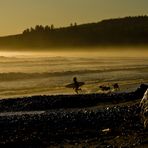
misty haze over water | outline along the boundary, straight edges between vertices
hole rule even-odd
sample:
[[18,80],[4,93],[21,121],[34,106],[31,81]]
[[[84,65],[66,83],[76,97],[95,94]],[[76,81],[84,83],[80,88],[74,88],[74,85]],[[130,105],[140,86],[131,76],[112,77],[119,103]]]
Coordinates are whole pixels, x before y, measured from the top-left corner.
[[112,84],[117,82],[120,86],[122,91],[130,91],[135,89],[142,83],[148,83],[148,55],[146,51],[142,51],[140,50],[136,51],[132,51],[128,50],[112,51],[106,50],[90,52],[83,51],[59,52],[58,51],[54,52],[17,52],[0,52],[0,98],[19,97],[30,95],[38,95],[61,94],[72,94],[74,93],[73,89],[64,88],[66,84],[71,83],[74,76],[77,76],[78,81],[83,81],[87,84],[82,87],[84,93],[95,93],[100,92],[99,87],[102,84],[111,86]]

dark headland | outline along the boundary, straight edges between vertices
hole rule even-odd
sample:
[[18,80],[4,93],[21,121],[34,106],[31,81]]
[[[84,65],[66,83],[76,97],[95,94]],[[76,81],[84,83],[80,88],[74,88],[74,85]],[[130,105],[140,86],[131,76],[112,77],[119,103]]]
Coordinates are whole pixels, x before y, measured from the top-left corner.
[[103,20],[99,22],[78,25],[77,23],[71,24],[70,26],[66,27],[55,28],[54,25],[46,25],[48,26],[36,25],[33,29],[33,27],[25,29],[22,33],[15,35],[0,37],[0,48],[3,49],[29,49],[41,49],[45,48],[50,49],[50,48],[54,49],[59,48],[61,49],[67,47],[88,47],[105,46],[109,46],[114,45],[112,46],[123,45],[127,46],[132,45],[133,46],[142,45],[147,46],[148,44],[148,16],[137,16],[133,17],[128,17]]
[[2,147],[6,146],[17,147],[90,147],[92,146],[101,148],[108,147],[139,147],[148,146],[148,132],[144,129],[143,124],[141,121],[139,103],[144,93],[148,87],[148,85],[142,84],[138,89],[133,92],[127,93],[96,94],[74,95],[41,96],[36,96],[12,99],[0,99],[0,146]]

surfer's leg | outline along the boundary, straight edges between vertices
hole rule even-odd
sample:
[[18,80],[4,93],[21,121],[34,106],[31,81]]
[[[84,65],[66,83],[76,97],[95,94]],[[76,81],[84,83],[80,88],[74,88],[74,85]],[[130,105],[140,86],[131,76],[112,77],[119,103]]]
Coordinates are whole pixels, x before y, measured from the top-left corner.
[[82,93],[83,92],[81,88],[78,88],[77,91]]
[[78,94],[78,90],[76,90],[77,95]]
[[79,89],[82,93],[82,89],[80,88]]
[[78,95],[78,90],[79,89],[75,88],[75,91]]

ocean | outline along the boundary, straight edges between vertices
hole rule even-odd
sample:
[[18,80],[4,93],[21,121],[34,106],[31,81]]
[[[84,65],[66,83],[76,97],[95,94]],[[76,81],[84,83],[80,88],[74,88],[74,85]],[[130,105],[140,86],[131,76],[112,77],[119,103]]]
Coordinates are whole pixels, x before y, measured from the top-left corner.
[[99,87],[101,85],[110,86],[113,91],[112,86],[114,83],[118,83],[120,87],[120,91],[126,92],[135,90],[142,83],[148,83],[148,58],[140,56],[133,57],[119,56],[108,56],[106,55],[100,56],[99,52],[92,54],[83,54],[83,52],[69,53],[64,54],[64,52],[27,52],[1,52],[0,55],[0,99],[9,98],[29,96],[36,95],[46,95],[69,94],[75,94],[74,90],[70,88],[66,88],[65,85],[73,82],[73,77],[77,77],[78,81],[82,81],[86,83],[82,88],[82,93],[102,93]]

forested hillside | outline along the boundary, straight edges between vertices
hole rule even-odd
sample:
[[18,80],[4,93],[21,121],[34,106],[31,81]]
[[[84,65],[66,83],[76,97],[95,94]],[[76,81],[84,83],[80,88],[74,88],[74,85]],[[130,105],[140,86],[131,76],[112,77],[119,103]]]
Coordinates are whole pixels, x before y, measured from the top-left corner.
[[97,23],[93,23],[78,25],[76,23],[72,24],[68,27],[54,28],[54,25],[46,26],[38,25],[34,27],[36,28],[29,28],[25,30],[21,33],[17,35],[13,35],[4,37],[0,37],[0,48],[43,48],[64,47],[76,47],[93,46],[114,45],[148,45],[148,16],[139,16],[135,17],[129,17],[113,19],[105,20],[102,21]]

